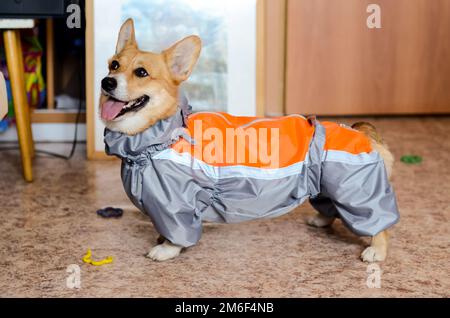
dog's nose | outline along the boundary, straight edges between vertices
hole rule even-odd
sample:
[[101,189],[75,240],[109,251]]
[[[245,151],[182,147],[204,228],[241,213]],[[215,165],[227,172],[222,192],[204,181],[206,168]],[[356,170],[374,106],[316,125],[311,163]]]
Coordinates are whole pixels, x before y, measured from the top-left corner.
[[117,87],[117,82],[115,78],[109,77],[104,77],[106,78],[102,79],[101,84],[102,88],[106,91],[109,92],[113,90]]

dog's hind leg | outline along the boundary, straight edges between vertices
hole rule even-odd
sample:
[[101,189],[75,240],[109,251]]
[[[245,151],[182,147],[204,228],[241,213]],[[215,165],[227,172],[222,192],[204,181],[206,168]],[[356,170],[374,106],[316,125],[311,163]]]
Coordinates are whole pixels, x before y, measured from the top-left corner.
[[[372,146],[380,155],[383,159],[388,177],[389,180],[391,178],[393,170],[394,158],[388,147],[376,129],[372,124],[365,122],[359,122],[352,125],[353,128],[362,132],[370,138]],[[361,255],[361,259],[366,262],[384,261],[386,259],[388,247],[388,232],[385,230],[372,237],[371,245],[364,250]]]
[[366,262],[370,262],[383,261],[386,259],[388,246],[388,235],[387,230],[385,230],[372,237],[371,245],[364,250],[361,255],[361,259]]

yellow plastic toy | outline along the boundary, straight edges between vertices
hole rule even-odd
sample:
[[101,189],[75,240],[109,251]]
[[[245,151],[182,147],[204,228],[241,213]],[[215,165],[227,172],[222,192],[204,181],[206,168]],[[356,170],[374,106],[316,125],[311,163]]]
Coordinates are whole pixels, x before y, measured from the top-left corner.
[[96,266],[100,266],[105,264],[112,263],[113,259],[113,257],[111,256],[109,256],[102,260],[98,261],[94,261],[91,259],[92,253],[91,254],[91,249],[88,249],[86,255],[82,258],[83,262]]

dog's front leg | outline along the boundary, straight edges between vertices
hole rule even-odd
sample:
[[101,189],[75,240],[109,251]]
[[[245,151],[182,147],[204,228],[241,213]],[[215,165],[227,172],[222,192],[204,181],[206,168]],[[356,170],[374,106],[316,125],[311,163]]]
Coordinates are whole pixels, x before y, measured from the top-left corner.
[[321,227],[325,227],[329,226],[334,222],[335,218],[336,217],[329,217],[319,213],[315,215],[310,217],[306,220],[306,222],[308,225],[321,228]]
[[372,237],[371,245],[364,250],[361,255],[362,260],[366,262],[370,262],[383,261],[386,259],[388,246],[388,235],[387,230],[385,230]]
[[147,257],[155,261],[163,261],[174,258],[175,257],[179,255],[182,249],[182,246],[176,245],[163,238],[159,237],[157,242],[161,244],[159,244],[153,247],[147,255]]

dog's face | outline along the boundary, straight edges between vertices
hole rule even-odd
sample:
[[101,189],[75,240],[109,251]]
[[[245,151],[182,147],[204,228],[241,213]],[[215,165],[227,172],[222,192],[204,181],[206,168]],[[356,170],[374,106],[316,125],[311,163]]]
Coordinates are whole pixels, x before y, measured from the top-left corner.
[[142,132],[159,120],[166,118],[174,114],[177,108],[178,92],[178,86],[189,77],[199,56],[201,48],[201,40],[196,36],[187,37],[160,53],[143,52],[138,49],[135,39],[133,21],[129,18],[121,27],[116,48],[116,53],[109,61],[109,74],[101,82],[102,93],[100,100],[100,107],[101,117],[107,128],[127,134],[132,135]]

